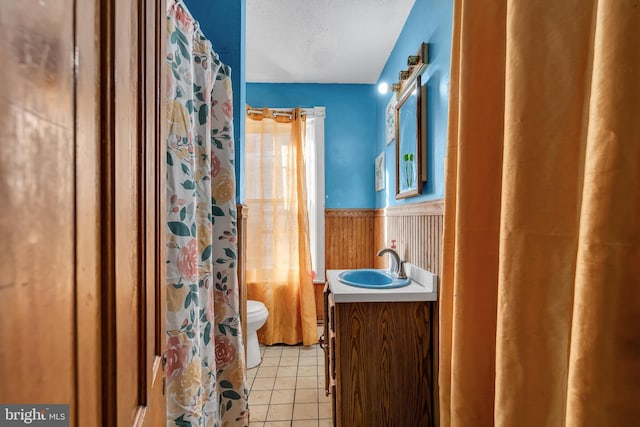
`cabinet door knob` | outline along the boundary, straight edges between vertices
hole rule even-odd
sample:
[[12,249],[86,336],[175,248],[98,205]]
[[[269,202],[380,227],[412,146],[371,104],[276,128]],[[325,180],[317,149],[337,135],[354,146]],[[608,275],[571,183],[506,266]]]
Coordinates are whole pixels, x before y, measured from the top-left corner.
[[167,356],[166,352],[162,354],[162,364],[163,368],[165,368],[167,363]]

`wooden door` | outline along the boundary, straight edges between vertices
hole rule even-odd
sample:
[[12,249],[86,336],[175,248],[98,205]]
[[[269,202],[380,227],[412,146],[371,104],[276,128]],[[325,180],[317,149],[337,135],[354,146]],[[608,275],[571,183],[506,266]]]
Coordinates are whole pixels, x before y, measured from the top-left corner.
[[101,3],[103,97],[102,95],[103,144],[101,148],[102,178],[102,231],[103,317],[103,400],[105,425],[119,425],[155,426],[165,424],[165,406],[162,358],[165,343],[164,298],[164,238],[165,152],[163,124],[164,41],[165,3],[148,0],[126,1],[111,1]]
[[73,0],[62,0],[43,5],[36,0],[21,1],[0,1],[0,58],[3,70],[0,77],[0,400],[3,404],[24,403],[74,403],[76,392],[76,321],[74,313],[77,284],[76,266],[75,220],[76,216],[74,126],[73,5]]
[[0,2],[0,57],[3,61],[3,75],[0,79],[0,364],[0,403],[70,404],[71,426],[156,426],[165,424],[165,399],[163,395],[164,311],[164,155],[163,109],[165,1],[144,0],[25,0],[18,2]]

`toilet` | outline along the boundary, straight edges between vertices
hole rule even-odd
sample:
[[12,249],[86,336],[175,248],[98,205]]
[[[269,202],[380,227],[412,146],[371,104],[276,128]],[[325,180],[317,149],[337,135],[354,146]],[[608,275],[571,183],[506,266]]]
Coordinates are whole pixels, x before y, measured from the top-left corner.
[[253,300],[247,300],[247,369],[252,368],[260,364],[261,360],[257,335],[257,330],[261,328],[267,320],[269,313],[266,307],[262,302]]

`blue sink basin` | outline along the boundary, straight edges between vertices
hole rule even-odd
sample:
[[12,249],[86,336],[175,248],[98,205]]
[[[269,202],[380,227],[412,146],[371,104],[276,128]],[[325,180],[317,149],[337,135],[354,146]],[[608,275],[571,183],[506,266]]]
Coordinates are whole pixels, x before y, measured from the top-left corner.
[[338,278],[344,284],[351,286],[366,288],[384,289],[395,288],[406,286],[411,283],[411,279],[393,279],[390,274],[384,271],[372,269],[358,269],[354,270],[350,270],[339,273]]

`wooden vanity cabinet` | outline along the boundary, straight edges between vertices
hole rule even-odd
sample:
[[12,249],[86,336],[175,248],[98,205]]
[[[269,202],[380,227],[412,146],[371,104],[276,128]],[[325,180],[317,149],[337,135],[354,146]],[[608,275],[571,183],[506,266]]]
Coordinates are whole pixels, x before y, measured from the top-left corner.
[[392,427],[433,426],[433,377],[430,303],[423,301],[401,302],[336,302],[328,282],[324,289],[325,329],[321,342],[325,353],[325,392],[331,396],[333,422],[336,427]]

